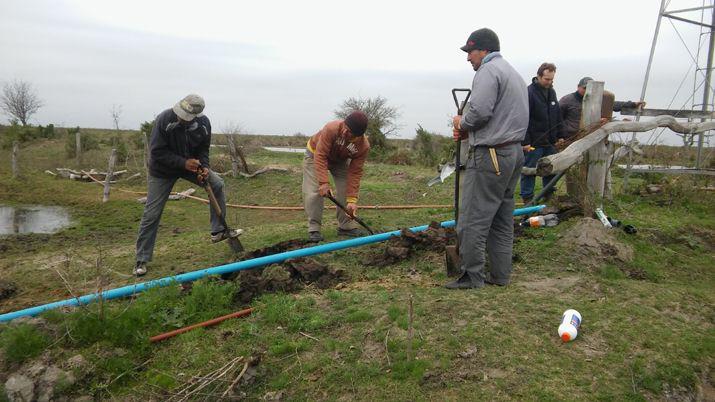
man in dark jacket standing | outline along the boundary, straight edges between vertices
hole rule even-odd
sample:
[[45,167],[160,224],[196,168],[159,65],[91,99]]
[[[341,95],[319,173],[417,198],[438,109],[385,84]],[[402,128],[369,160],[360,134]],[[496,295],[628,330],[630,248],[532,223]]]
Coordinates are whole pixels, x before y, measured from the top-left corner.
[[[185,97],[171,108],[164,111],[156,117],[150,140],[150,154],[147,198],[139,230],[136,246],[136,264],[134,270],[136,276],[144,275],[147,271],[147,263],[151,261],[160,220],[165,204],[176,181],[181,178],[199,185],[207,180],[213,191],[224,214],[226,209],[223,187],[224,183],[220,176],[209,169],[209,150],[211,139],[211,127],[209,119],[202,113],[205,106],[203,98],[197,95],[192,94]],[[211,220],[211,242],[223,241],[229,236],[234,237],[243,233],[240,229],[227,233],[213,209],[209,207]]]
[[[536,167],[537,161],[541,158],[556,153],[555,144],[562,136],[562,126],[561,113],[557,97],[553,87],[553,83],[556,70],[556,66],[551,63],[544,63],[537,69],[537,76],[532,79],[532,84],[528,86],[529,108],[529,123],[525,138],[522,142],[525,158],[525,167]],[[534,195],[535,175],[521,175],[521,181],[520,194],[525,204],[530,202]],[[550,175],[542,178],[544,187],[554,176]],[[551,195],[552,191],[547,196]]]

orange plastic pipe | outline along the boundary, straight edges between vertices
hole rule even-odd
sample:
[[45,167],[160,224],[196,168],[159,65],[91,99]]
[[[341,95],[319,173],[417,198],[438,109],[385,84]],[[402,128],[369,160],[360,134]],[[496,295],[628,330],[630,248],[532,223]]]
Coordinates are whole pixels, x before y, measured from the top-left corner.
[[249,308],[243,310],[219,317],[203,322],[158,335],[154,336],[150,338],[150,342],[155,343],[175,336],[189,331],[201,327],[206,327],[211,326],[232,318],[237,318],[247,316],[251,314],[254,308]]

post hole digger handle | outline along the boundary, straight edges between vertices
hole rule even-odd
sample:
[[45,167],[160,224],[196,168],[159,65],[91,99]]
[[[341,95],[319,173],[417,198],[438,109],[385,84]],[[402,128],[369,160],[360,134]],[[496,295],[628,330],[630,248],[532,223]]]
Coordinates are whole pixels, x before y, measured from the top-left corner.
[[330,192],[325,196],[352,219],[354,220],[364,228],[372,235],[375,234],[373,230],[358,217],[348,212],[343,204],[336,199]]
[[[210,205],[219,219],[219,221],[224,228],[224,232],[226,233],[228,243],[231,249],[236,253],[244,252],[244,248],[238,237],[230,237],[231,230],[227,223],[223,212],[210,185],[208,176],[204,179],[199,175],[197,175],[197,181],[205,190],[208,196]],[[203,169],[204,167],[200,165],[199,169]]]
[[[456,142],[456,147],[455,151],[456,155],[455,164],[455,187],[454,204],[455,224],[458,220],[459,210],[459,188],[461,164],[461,140]],[[457,108],[457,114],[462,117],[463,111],[471,95],[471,89],[463,88],[453,88],[452,93],[455,104]],[[466,97],[460,104],[457,94],[459,92],[466,92]]]

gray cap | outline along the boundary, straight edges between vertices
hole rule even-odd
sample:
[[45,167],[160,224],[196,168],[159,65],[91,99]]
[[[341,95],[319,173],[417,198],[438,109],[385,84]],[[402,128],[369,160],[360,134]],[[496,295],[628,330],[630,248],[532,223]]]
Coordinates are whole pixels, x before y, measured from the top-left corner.
[[589,77],[583,77],[578,83],[578,87],[581,87],[586,88],[587,84],[589,81],[593,81],[593,78]]
[[188,121],[193,121],[197,117],[203,116],[202,112],[203,112],[205,105],[204,99],[200,96],[195,94],[189,94],[174,105],[173,110],[176,115],[183,120]]

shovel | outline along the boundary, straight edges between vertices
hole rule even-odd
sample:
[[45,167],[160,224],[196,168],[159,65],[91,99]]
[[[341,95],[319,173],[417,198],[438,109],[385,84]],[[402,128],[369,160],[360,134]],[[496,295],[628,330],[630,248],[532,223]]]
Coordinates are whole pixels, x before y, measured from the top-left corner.
[[202,187],[204,188],[208,195],[210,205],[219,218],[222,225],[223,225],[225,234],[226,234],[228,244],[234,253],[240,253],[244,251],[244,248],[240,241],[237,237],[230,236],[231,230],[228,225],[223,214],[215,196],[211,187],[208,182],[208,179],[203,181],[199,181]]
[[[457,236],[456,241],[456,245],[449,245],[445,246],[445,254],[447,275],[451,277],[457,276],[461,273],[459,253],[459,240]],[[459,213],[459,191],[461,164],[461,140],[456,142],[455,181],[454,201],[455,229],[456,230]],[[453,88],[452,93],[458,115],[461,116],[471,94],[471,89],[467,89]],[[457,96],[457,92],[466,92],[466,98],[460,103]]]
[[372,235],[375,234],[373,230],[358,217],[351,214],[346,210],[345,206],[336,199],[335,199],[333,195],[329,193],[326,197],[327,198],[331,201],[339,208],[344,212],[352,219],[354,220],[364,228]]

